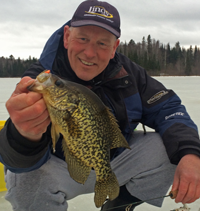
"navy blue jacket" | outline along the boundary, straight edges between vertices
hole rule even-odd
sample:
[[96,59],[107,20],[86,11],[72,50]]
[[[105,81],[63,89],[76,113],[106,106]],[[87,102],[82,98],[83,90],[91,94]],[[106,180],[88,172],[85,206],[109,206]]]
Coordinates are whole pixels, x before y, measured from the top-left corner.
[[[154,129],[161,135],[169,157],[173,164],[177,164],[182,157],[187,154],[195,154],[200,156],[200,142],[196,125],[192,121],[185,108],[181,103],[180,99],[173,91],[166,88],[159,82],[148,75],[144,69],[130,60],[122,54],[116,53],[114,57],[103,72],[92,80],[87,82],[78,78],[73,71],[68,60],[67,51],[63,46],[63,29],[66,24],[56,31],[47,42],[38,62],[32,65],[23,75],[34,78],[45,69],[50,69],[52,73],[56,74],[65,79],[73,81],[84,85],[88,87],[97,94],[106,105],[111,108],[119,123],[120,128],[127,141],[135,128],[140,123]],[[41,141],[37,143],[27,140],[19,134],[15,127],[9,118],[5,126],[0,133],[0,143],[2,147],[0,149],[0,161],[9,169],[14,172],[27,172],[38,168],[42,165],[49,159],[52,152],[50,129],[49,125],[47,132],[43,134]],[[56,156],[64,160],[64,158],[61,147],[61,138],[56,145]],[[123,149],[111,150],[111,157],[113,158],[122,152]]]

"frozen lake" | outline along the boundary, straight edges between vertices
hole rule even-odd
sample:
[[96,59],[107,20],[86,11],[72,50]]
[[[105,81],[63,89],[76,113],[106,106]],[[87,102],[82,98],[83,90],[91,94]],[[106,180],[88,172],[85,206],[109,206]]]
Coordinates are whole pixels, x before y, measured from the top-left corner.
[[[186,107],[187,110],[192,118],[196,124],[200,127],[200,113],[199,109],[200,101],[200,77],[196,76],[184,77],[171,77],[163,76],[161,77],[153,77],[155,78],[164,84],[167,88],[172,89],[177,93],[182,100],[182,102]],[[8,118],[9,116],[5,107],[5,103],[12,93],[16,85],[20,80],[20,78],[0,78],[0,120],[4,120]]]
[[[153,77],[155,78],[164,84],[167,88],[172,89],[179,95],[191,116],[196,123],[196,124],[200,126],[200,119],[198,115],[199,111],[198,111],[200,103],[200,77],[196,76],[184,77],[168,77],[165,76],[161,77]],[[3,120],[8,118],[8,114],[5,108],[5,103],[12,93],[16,85],[20,80],[20,78],[0,78],[0,120]]]
[[[192,77],[171,77],[164,76],[160,77],[154,77],[161,82],[169,89],[173,89],[179,96],[182,100],[182,103],[185,105],[188,112],[193,120],[197,125],[200,129],[200,109],[199,111],[200,105],[200,77],[190,76]],[[5,103],[12,93],[16,85],[20,80],[19,78],[0,78],[0,120],[6,120],[9,116],[7,112],[5,107]],[[74,199],[69,201],[69,211],[81,210],[82,211],[90,211],[99,210],[94,206],[93,199],[93,193],[88,195],[80,196]],[[159,211],[157,210],[168,211],[172,210],[175,208],[179,208],[182,204],[175,204],[174,201],[169,198],[166,198],[162,208],[157,208],[152,206],[145,203],[135,209],[137,211]],[[11,211],[11,207],[3,198],[5,193],[0,193],[0,210]],[[189,205],[192,211],[199,211],[200,205],[200,199],[194,203]],[[140,130],[140,125],[139,128]]]

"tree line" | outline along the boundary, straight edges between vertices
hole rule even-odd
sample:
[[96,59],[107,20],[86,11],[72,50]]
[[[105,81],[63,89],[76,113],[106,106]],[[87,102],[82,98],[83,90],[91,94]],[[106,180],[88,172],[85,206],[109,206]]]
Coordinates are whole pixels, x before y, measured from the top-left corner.
[[121,42],[117,50],[119,52],[125,55],[135,62],[141,66],[145,68],[150,75],[174,75],[181,76],[200,75],[200,49],[195,46],[194,49],[191,45],[188,49],[181,47],[179,42],[175,42],[175,46],[171,47],[169,43],[166,45],[162,44],[159,40],[152,39],[150,35],[148,35],[146,40],[144,36],[141,42],[136,43],[132,38],[129,43],[125,43]]
[[28,57],[30,58],[23,60],[25,59],[19,59],[21,58],[15,59],[13,55],[10,55],[9,58],[1,57],[0,58],[0,77],[21,77],[26,69],[28,69],[33,62],[34,64],[37,60],[37,58],[31,58],[31,56]]
[[[158,40],[152,39],[150,35],[148,35],[146,40],[144,36],[141,42],[136,42],[132,39],[127,43],[126,41],[125,43],[121,42],[116,51],[125,55],[135,62],[141,66],[145,68],[150,75],[174,75],[181,76],[200,75],[200,49],[195,46],[194,49],[191,45],[188,49],[181,47],[179,42],[175,43],[175,46],[171,47],[169,43],[165,45]],[[18,58],[16,60],[12,54],[9,58],[0,57],[0,77],[21,77],[25,70],[28,69],[31,64],[37,61],[37,58],[31,58],[31,56],[26,60]]]

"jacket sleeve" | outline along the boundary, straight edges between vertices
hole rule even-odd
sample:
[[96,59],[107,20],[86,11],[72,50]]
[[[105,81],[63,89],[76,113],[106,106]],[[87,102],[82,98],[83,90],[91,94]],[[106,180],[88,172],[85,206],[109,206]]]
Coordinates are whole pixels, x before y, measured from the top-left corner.
[[197,127],[190,117],[184,105],[182,105],[181,100],[172,90],[167,89],[160,83],[154,79],[146,75],[146,83],[141,91],[141,95],[143,107],[143,114],[142,123],[152,128],[162,136],[168,155],[170,159],[173,164],[177,164],[182,157],[187,154],[195,154],[200,156],[200,142]]
[[131,70],[130,74],[133,76],[136,81],[139,93],[141,98],[142,108],[142,116],[141,123],[153,129],[160,134],[163,140],[167,152],[170,159],[173,164],[177,164],[184,155],[189,154],[195,154],[200,156],[200,142],[197,127],[188,114],[184,105],[182,105],[181,100],[174,91],[168,89],[161,83],[148,75],[145,70],[141,67],[130,61],[126,61],[127,68]]
[[195,154],[200,156],[200,144],[198,132],[197,127],[191,119],[189,115],[186,110],[185,106],[181,104],[180,98],[171,90],[166,89],[163,85],[154,79],[150,77],[144,72],[145,78],[145,83],[141,91],[141,95],[143,107],[143,114],[142,123],[152,128],[162,136],[168,155],[170,159],[173,164],[177,164],[182,157],[187,154]]
[[0,152],[0,162],[4,164],[10,171],[17,173],[25,172],[37,169],[38,168],[46,162],[50,157],[50,148],[49,143],[51,139],[48,134],[48,133],[43,134],[43,136],[40,142],[33,142],[28,140],[19,134],[14,125],[10,119],[8,119],[4,127],[0,132],[0,145],[1,143]]
[[[30,171],[38,168],[46,162],[50,157],[50,153],[51,151],[49,145],[51,141],[50,130],[50,125],[48,128],[47,132],[43,134],[42,139],[38,142],[34,142],[30,141],[22,136],[17,130],[12,122],[10,118],[9,118],[6,123],[4,127],[0,132],[0,160],[7,168],[13,172],[18,173]],[[23,76],[29,76],[35,78],[38,74],[44,70],[38,61],[30,67],[24,74]]]
[[46,69],[41,65],[41,63],[39,61],[35,63],[30,66],[24,73],[22,77],[28,76],[34,79],[43,71]]

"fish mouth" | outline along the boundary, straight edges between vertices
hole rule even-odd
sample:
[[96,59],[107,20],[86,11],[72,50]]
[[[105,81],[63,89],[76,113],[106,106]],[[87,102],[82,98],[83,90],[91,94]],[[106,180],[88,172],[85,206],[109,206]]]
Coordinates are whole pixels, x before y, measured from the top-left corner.
[[36,79],[32,84],[27,87],[28,90],[30,91],[41,92],[45,87],[43,83],[41,83]]
[[32,90],[36,83],[36,79],[32,84],[27,87],[28,90],[31,91],[32,91]]

